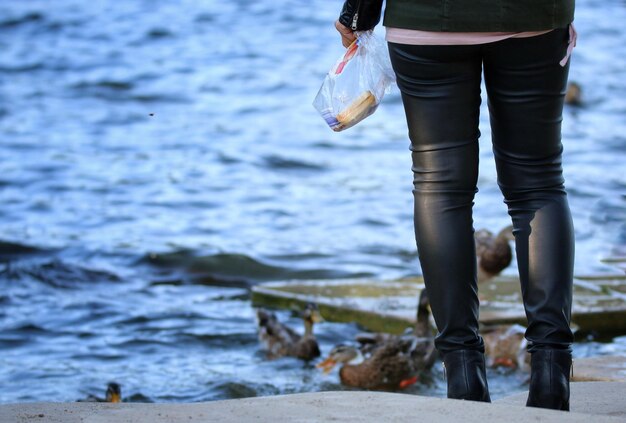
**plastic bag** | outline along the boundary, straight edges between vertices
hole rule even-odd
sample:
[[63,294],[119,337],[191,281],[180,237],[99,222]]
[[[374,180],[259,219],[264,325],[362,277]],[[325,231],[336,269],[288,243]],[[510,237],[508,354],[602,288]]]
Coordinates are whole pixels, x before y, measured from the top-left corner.
[[345,53],[328,72],[319,91],[314,100],[313,105],[325,120],[331,129],[337,132],[349,128],[372,114],[377,108],[384,95],[389,89],[391,83],[395,80],[385,43],[371,31],[358,33],[358,38],[348,47]]

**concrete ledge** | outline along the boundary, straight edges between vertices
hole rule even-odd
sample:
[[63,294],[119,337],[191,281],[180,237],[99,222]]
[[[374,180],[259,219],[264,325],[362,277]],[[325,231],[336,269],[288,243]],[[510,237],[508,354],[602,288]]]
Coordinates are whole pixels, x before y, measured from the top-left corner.
[[[598,415],[602,415],[620,417],[621,421],[626,421],[626,383],[618,382],[575,382],[570,385],[571,393],[570,405],[573,413],[583,413],[589,415],[594,415],[593,420],[594,422]],[[499,400],[495,403],[501,405],[506,404],[516,406],[524,406],[527,398],[527,393],[513,395]]]
[[457,421],[483,423],[487,421],[495,421],[594,422],[623,422],[626,415],[626,384],[604,382],[572,383],[572,413],[523,407],[524,395],[518,395],[489,404],[393,393],[345,391],[312,393],[198,403],[178,404],[142,404],[124,403],[120,404],[92,403],[36,403],[0,405],[0,422],[76,422],[93,423],[116,422],[140,423],[185,422],[268,422],[285,421],[308,422],[345,421],[372,422],[413,422],[417,421],[440,422]]
[[573,365],[573,381],[577,382],[592,381],[617,382],[626,382],[626,356],[596,356],[598,357],[579,358],[575,359]]

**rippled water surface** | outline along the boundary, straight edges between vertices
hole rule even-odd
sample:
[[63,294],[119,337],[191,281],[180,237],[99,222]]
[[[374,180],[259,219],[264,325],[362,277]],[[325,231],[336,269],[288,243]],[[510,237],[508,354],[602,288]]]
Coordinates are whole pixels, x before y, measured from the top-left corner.
[[[335,375],[323,377],[313,366],[289,359],[267,362],[259,350],[247,287],[267,280],[361,277],[392,278],[420,273],[413,240],[410,160],[404,117],[397,91],[388,96],[374,117],[342,134],[332,133],[310,105],[323,77],[342,50],[332,24],[341,3],[319,0],[160,1],[4,0],[0,7],[0,401],[72,401],[92,393],[101,394],[110,379],[120,382],[126,399],[141,401],[198,401],[340,388]],[[576,226],[578,274],[615,272],[599,261],[602,257],[626,254],[626,118],[626,1],[578,0],[576,25],[580,36],[569,75],[583,86],[583,106],[566,108],[564,117],[565,171]],[[475,212],[476,227],[501,228],[509,221],[497,188],[485,107],[482,111],[481,174]],[[317,327],[324,352],[360,331],[355,325],[325,322]],[[576,355],[626,353],[626,339],[620,336],[607,343],[577,344]],[[493,374],[494,397],[523,388],[524,375]],[[410,392],[441,396],[445,389],[437,369],[432,384],[417,384]],[[298,319],[283,310],[279,317],[298,327]]]

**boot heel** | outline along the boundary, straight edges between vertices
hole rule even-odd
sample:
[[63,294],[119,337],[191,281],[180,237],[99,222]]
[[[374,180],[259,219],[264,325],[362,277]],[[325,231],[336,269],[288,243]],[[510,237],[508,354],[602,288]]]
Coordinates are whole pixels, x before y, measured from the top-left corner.
[[448,389],[447,394],[448,398],[487,402],[491,402],[488,387],[486,375],[484,356],[483,352],[472,350],[460,350],[447,353],[444,358],[444,372]]
[[569,411],[569,401],[565,401],[562,395],[558,394],[540,394],[534,396],[534,401],[536,405],[528,405],[526,406],[551,409],[565,411]]
[[552,409],[565,411],[569,411],[570,405],[569,406],[570,391],[569,387],[570,379],[570,372],[573,371],[571,353],[563,350],[538,350],[531,353],[531,375],[528,399],[526,405],[530,407],[535,407]]

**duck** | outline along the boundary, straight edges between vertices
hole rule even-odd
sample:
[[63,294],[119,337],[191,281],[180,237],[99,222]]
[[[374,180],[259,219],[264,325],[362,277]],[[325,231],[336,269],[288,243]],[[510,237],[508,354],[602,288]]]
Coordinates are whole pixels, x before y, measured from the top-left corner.
[[502,367],[524,371],[529,370],[530,356],[526,351],[527,341],[525,335],[526,328],[518,324],[508,325],[504,324],[484,327],[481,328],[480,332],[484,342],[486,365],[493,368]]
[[114,382],[109,382],[106,389],[105,398],[102,398],[94,395],[90,395],[86,398],[78,401],[79,402],[100,402],[117,403],[122,402],[121,391],[121,387],[118,383]]
[[267,353],[267,358],[274,359],[285,356],[294,357],[302,360],[309,361],[321,356],[319,345],[313,333],[313,325],[323,321],[317,305],[313,303],[307,303],[301,314],[305,327],[303,336],[299,334],[291,328],[280,322],[278,320],[275,314],[265,309],[257,309],[258,333],[259,340]]
[[478,283],[483,283],[492,279],[509,266],[512,260],[512,250],[509,241],[514,240],[512,230],[512,226],[506,226],[496,235],[487,229],[481,229],[475,232],[474,236],[475,240],[478,272]]
[[420,295],[416,324],[411,333],[400,336],[380,333],[356,336],[360,346],[341,344],[334,347],[330,352],[327,358],[315,366],[321,369],[327,374],[338,364],[342,365],[339,371],[339,377],[342,384],[347,386],[370,390],[395,391],[405,389],[417,382],[421,373],[431,368],[436,358],[436,352],[431,334],[427,304],[427,297],[424,289]]

